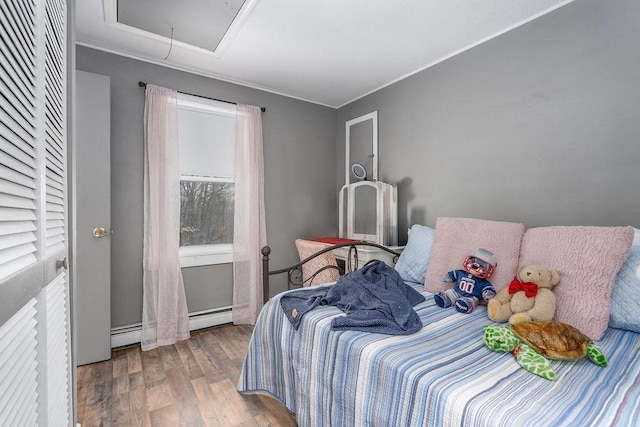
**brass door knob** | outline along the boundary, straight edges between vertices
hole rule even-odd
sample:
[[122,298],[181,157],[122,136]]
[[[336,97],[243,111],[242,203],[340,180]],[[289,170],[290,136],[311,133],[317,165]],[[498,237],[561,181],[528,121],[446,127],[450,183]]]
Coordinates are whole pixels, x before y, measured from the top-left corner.
[[98,227],[93,229],[93,236],[97,238],[102,238],[106,236],[107,236],[108,232],[106,228],[104,227]]

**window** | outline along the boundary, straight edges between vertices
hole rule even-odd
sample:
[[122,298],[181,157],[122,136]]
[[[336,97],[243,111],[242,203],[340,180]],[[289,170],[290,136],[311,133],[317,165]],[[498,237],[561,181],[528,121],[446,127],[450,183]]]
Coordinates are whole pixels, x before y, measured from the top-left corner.
[[234,202],[235,196],[234,171],[235,132],[236,110],[234,105],[184,94],[178,94],[178,136],[180,171],[180,258],[182,267],[232,262]]

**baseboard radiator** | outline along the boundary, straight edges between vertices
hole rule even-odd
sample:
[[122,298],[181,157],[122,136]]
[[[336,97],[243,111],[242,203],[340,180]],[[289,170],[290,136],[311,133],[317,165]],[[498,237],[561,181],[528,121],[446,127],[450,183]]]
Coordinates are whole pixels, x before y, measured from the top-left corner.
[[[189,314],[189,329],[191,331],[224,324],[232,322],[231,311],[231,306],[196,312]],[[115,348],[129,345],[141,342],[141,333],[142,323],[137,324],[129,325],[113,328],[111,330],[111,348]]]

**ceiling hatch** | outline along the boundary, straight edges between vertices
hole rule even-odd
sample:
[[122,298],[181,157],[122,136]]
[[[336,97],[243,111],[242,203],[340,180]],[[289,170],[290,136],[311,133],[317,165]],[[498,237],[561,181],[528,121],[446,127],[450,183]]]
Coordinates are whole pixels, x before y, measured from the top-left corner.
[[250,0],[117,0],[117,23],[132,27],[167,38],[216,53],[221,54],[221,47],[226,34],[229,39],[237,30],[241,19],[235,20],[243,15],[243,3],[256,3]]

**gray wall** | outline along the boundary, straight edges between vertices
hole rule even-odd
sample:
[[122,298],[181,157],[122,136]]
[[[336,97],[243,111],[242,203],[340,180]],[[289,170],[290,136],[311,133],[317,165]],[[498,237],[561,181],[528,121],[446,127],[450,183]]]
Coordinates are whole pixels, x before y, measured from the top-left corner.
[[344,122],[374,110],[379,110],[379,179],[399,185],[399,217],[400,241],[406,241],[406,230],[413,222],[434,226],[437,216],[462,216],[523,222],[527,227],[550,225],[640,225],[640,3],[636,0],[578,0],[545,16],[339,109],[337,123],[337,187],[343,182]]
[[[111,77],[111,139],[112,243],[111,275],[112,279],[112,327],[141,322],[142,301],[143,157],[143,121],[144,91],[136,83],[143,81],[191,93],[248,104],[266,107],[263,119],[267,237],[274,254],[272,265],[275,269],[298,261],[294,243],[295,238],[337,233],[337,202],[335,194],[335,130],[336,110],[253,89],[203,77],[79,46],[77,50],[77,69],[105,75]],[[189,312],[231,305],[232,274],[231,264],[214,266],[185,268],[183,272]],[[283,290],[287,287],[283,280],[272,282],[271,295]]]

